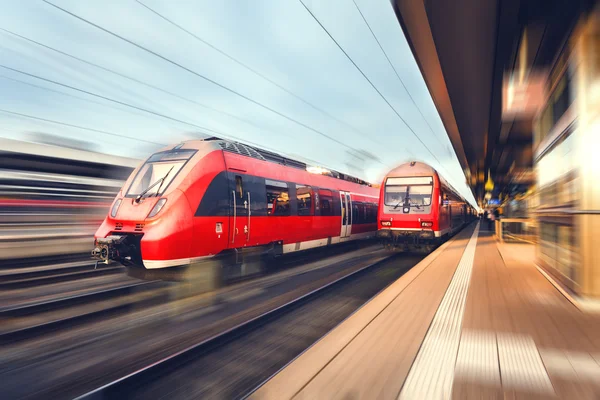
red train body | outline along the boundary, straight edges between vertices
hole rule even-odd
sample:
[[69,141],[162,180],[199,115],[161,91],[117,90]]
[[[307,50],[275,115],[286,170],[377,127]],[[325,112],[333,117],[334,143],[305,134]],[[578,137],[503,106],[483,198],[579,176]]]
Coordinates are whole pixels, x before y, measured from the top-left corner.
[[378,238],[388,249],[404,251],[430,251],[469,222],[476,218],[476,212],[438,173],[435,169],[426,164],[418,162],[410,162],[399,166],[388,173],[384,179],[380,189],[378,220]]
[[104,261],[114,260],[124,263],[141,264],[149,269],[191,264],[216,256],[235,256],[235,260],[240,260],[240,254],[278,255],[375,235],[377,227],[378,190],[353,178],[310,173],[304,164],[267,152],[237,143],[212,138],[206,140],[190,141],[154,154],[133,172],[118,194],[108,215],[95,234],[96,246],[92,255]]

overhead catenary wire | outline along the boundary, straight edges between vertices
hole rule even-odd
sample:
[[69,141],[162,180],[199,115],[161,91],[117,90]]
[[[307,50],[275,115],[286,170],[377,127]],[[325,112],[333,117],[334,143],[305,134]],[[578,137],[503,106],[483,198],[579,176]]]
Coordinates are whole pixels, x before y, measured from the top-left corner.
[[[416,102],[400,76],[396,68],[389,57],[365,16],[355,0],[352,0],[356,8],[377,44],[393,71],[397,78],[408,95],[411,101],[414,105],[418,111],[420,115],[427,125],[433,136],[442,148],[446,148],[440,141],[437,137],[431,125]],[[452,152],[449,148],[450,155],[453,156]]]
[[[123,109],[99,102],[49,88],[3,75],[0,75],[0,77],[9,80],[40,89],[59,94],[106,107],[110,107],[122,111],[128,111]],[[279,153],[279,151],[260,144],[255,143],[246,139],[241,138],[226,132],[219,132],[219,134],[223,139],[235,141],[276,153]],[[84,129],[88,130],[92,128],[87,128],[65,123],[64,122],[48,120],[41,118],[24,114],[17,113],[6,110],[0,110],[14,115],[22,115],[23,118],[28,118],[42,121],[48,123],[53,123],[80,129]],[[336,170],[325,163],[319,162],[303,156],[301,158],[309,164],[325,167],[330,170]],[[140,140],[136,138],[111,133],[104,131],[98,131],[106,134],[110,134],[132,140]],[[188,134],[196,135],[196,132],[188,132]],[[143,115],[129,111],[137,115],[144,117]],[[161,143],[155,143],[158,145],[166,145]],[[20,133],[17,131],[11,131],[14,133]],[[291,158],[298,158],[296,157],[288,157]]]
[[122,108],[90,99],[78,96],[43,86],[34,84],[30,82],[25,81],[0,74],[0,78],[1,78],[32,87],[50,92],[60,94],[60,95],[76,99],[85,102],[98,105],[120,111],[127,112],[139,116],[143,118],[147,118],[148,116],[131,110],[127,110]]
[[[268,82],[305,104],[329,118],[350,129],[363,137],[368,137],[369,135],[346,122],[338,118],[293,92],[289,89],[270,78],[224,51],[184,27],[180,24],[160,13],[140,0],[135,0],[135,1],[160,18],[166,21],[189,35],[217,52],[232,61],[259,77]],[[384,144],[377,141],[378,144]]]
[[[362,157],[356,154],[356,149],[339,140],[328,135],[294,118],[289,116],[243,94],[220,83],[177,62],[131,40],[82,17],[47,0],[41,0],[49,5],[77,19],[102,31],[110,35],[128,43],[162,60],[186,71],[208,82],[242,98],[291,122],[311,131],[336,143],[345,148],[349,149],[353,153],[348,153],[355,157],[362,160]],[[380,160],[374,160],[380,163]]]
[[264,129],[251,121],[227,112],[182,96],[154,85],[103,66],[89,61],[52,47],[1,27],[0,26],[0,31],[2,31],[26,41],[30,43],[44,48],[85,64],[134,82],[187,102],[230,117],[259,129]]
[[412,128],[394,107],[374,84],[344,49],[310,9],[302,0],[298,0],[314,20],[336,45],[372,87],[396,115],[410,131],[413,135],[421,144],[425,149],[437,162],[441,169],[446,170],[442,163],[437,157]]
[[[153,89],[191,103],[231,117],[248,124],[258,129],[263,130],[264,128],[257,125],[251,121],[247,120],[226,112],[181,96],[153,85],[129,76],[92,62],[62,51],[16,33],[0,27],[0,31],[4,32],[19,38],[37,46],[42,47],[67,57],[124,78]],[[0,75],[5,78],[31,86],[90,102],[104,106],[111,107],[110,105],[101,103],[48,88],[5,76]],[[246,139],[243,139],[226,132],[221,132],[222,138],[244,143],[276,153],[279,153],[279,151],[260,144],[255,143]],[[316,161],[306,157],[301,157],[307,162],[312,164],[321,166],[331,170],[336,170],[325,163]],[[119,110],[126,111],[116,107],[112,107]],[[190,133],[195,135],[195,131]]]
[[50,79],[46,78],[4,65],[0,63],[0,68],[2,68],[24,75],[60,86],[96,97],[108,101],[154,115],[166,119],[184,124],[199,129],[218,134],[222,134],[222,133],[209,128],[175,118],[141,107],[137,106],[95,93]]
[[68,123],[60,121],[43,118],[17,112],[4,109],[0,109],[0,113],[1,112],[11,115],[18,116],[24,118],[32,119],[69,127],[107,135],[137,141],[161,146],[165,146],[166,144],[146,140],[112,132],[82,126]]
[[377,44],[402,86],[408,95],[412,103],[414,104],[420,115],[429,128],[433,136],[439,144],[443,147],[445,146],[438,140],[432,127],[427,119],[424,115],[421,109],[417,104],[398,72],[378,38],[374,32],[359,6],[356,1],[357,0],[352,0],[356,8]]

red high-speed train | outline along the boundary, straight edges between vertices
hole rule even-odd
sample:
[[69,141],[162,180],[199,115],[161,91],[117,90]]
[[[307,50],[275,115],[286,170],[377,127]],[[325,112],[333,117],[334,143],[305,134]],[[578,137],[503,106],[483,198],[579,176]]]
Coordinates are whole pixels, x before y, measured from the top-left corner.
[[137,264],[149,269],[188,265],[216,256],[239,262],[248,254],[274,256],[376,235],[378,190],[359,180],[335,172],[309,173],[306,165],[260,149],[216,138],[190,141],[158,151],[135,169],[118,194],[106,218],[95,234],[94,257],[107,263],[112,260],[125,264]]
[[429,165],[419,162],[409,162],[401,165],[389,172],[384,179],[380,191],[378,218],[378,237],[388,249],[403,251],[430,251],[468,223],[476,218],[476,210],[470,206],[468,202],[441,177],[439,173]]

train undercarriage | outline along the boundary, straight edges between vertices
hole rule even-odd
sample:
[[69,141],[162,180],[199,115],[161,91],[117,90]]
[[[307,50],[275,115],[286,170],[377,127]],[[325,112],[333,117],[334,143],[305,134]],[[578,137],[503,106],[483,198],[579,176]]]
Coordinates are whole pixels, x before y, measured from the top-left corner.
[[382,229],[377,232],[377,237],[386,249],[390,251],[400,252],[423,253],[428,253],[432,251],[442,242],[441,238],[435,236],[433,231],[429,230],[410,231],[406,230],[398,230]]

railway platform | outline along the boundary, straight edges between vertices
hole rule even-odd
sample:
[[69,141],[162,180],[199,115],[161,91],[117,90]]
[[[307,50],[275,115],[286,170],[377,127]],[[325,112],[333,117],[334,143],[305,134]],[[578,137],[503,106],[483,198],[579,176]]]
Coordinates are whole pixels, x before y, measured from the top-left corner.
[[573,300],[534,265],[534,245],[499,243],[487,228],[475,222],[428,256],[272,377],[252,395],[252,399],[499,399],[503,398],[542,399],[550,398],[597,399],[600,395],[600,313]]

